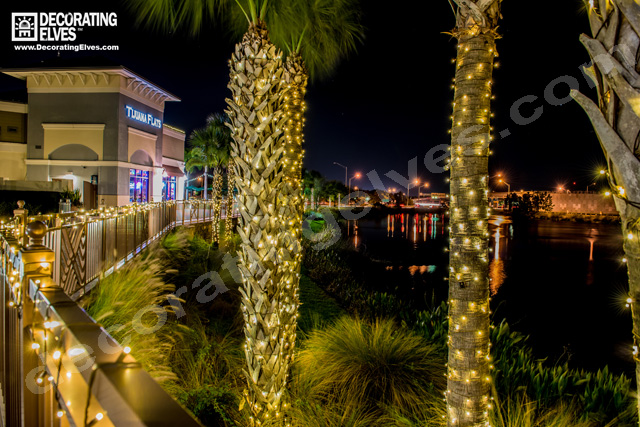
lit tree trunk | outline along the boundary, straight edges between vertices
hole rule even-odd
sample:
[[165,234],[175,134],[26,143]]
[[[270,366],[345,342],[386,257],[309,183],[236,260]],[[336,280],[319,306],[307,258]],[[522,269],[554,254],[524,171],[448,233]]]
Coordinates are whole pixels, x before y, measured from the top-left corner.
[[278,243],[278,236],[282,219],[278,203],[278,191],[281,186],[283,173],[281,160],[285,144],[284,137],[285,120],[283,83],[286,79],[281,59],[281,53],[269,40],[268,33],[263,23],[252,24],[237,46],[230,62],[230,81],[228,86],[232,93],[232,99],[227,99],[232,137],[232,156],[235,168],[235,184],[239,191],[238,202],[241,215],[237,229],[242,241],[239,257],[239,268],[243,276],[242,299],[247,367],[246,374],[248,386],[246,397],[252,413],[252,425],[260,425],[267,419],[282,415],[282,401],[291,360],[292,344],[295,339],[295,324],[290,323],[297,308],[283,279],[283,271],[280,267],[285,261]]
[[287,357],[292,358],[295,342],[299,300],[299,286],[302,251],[301,241],[304,204],[302,193],[302,161],[304,152],[302,148],[305,104],[304,99],[308,77],[305,68],[299,55],[293,54],[288,57],[285,65],[287,81],[284,109],[286,118],[285,131],[285,147],[283,159],[283,181],[278,194],[278,204],[282,217],[278,239],[279,254],[284,261],[282,276],[286,291],[285,303],[292,308],[285,312],[285,323],[290,325],[289,341],[287,343]]
[[212,186],[213,207],[212,230],[213,237],[212,241],[215,243],[219,243],[220,239],[220,232],[221,210],[222,197],[221,193],[222,189],[222,176],[220,172],[219,167],[214,168],[214,174]]
[[234,200],[233,196],[234,182],[234,166],[233,161],[230,160],[227,169],[227,194],[226,207],[225,230],[225,240],[228,245],[231,241],[233,234],[232,226],[233,222],[233,210]]
[[207,193],[208,191],[208,168],[206,164],[204,167],[204,192],[203,199],[206,201],[208,197]]
[[455,0],[458,5],[457,26],[453,35],[458,39],[452,131],[450,191],[451,195],[449,303],[449,340],[447,406],[449,426],[487,426],[491,392],[490,375],[490,326],[488,250],[488,162],[490,134],[490,108],[493,62],[496,55],[497,22],[500,15],[500,0]]
[[[640,265],[640,160],[639,138],[640,132],[640,74],[640,4],[633,0],[590,0],[589,5],[589,17],[593,38],[583,34],[580,39],[594,62],[585,71],[597,87],[598,105],[577,91],[571,93],[588,115],[595,129],[608,162],[608,178],[613,190],[616,206],[621,218],[629,280],[629,299],[632,311],[634,345],[632,351],[636,366],[636,381],[640,388],[640,359],[638,353],[640,337]],[[640,414],[640,400],[638,408]]]

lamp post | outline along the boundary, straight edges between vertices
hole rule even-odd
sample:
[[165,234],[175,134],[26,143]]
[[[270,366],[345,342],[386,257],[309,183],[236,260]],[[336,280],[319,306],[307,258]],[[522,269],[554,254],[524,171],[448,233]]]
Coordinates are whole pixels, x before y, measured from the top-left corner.
[[501,180],[500,178],[499,183],[503,183],[503,184],[507,185],[508,191],[506,192],[510,193],[510,184],[505,181],[502,178]]
[[[425,183],[421,186],[424,187],[426,189],[428,189],[430,185],[430,183],[426,182],[428,183]],[[420,186],[419,188],[419,196],[417,197],[421,197],[422,196],[422,192],[420,190]]]
[[[409,181],[408,180],[407,187],[407,204],[410,197],[410,186],[411,182]],[[420,179],[415,179],[414,182],[414,188],[416,185],[417,187],[420,181],[418,180]]]
[[349,178],[348,183],[349,199],[348,204],[350,203],[351,195],[350,197],[351,190],[351,186],[350,184],[352,179],[359,179],[360,177],[360,173],[356,173],[353,177]]
[[[345,186],[347,186],[347,185],[348,168],[347,167],[337,162],[333,162],[334,165],[337,165],[345,169]],[[340,208],[340,199],[338,202]]]
[[594,182],[592,183],[587,185],[586,190],[588,194],[589,191],[589,187],[592,186],[596,185],[596,183]]

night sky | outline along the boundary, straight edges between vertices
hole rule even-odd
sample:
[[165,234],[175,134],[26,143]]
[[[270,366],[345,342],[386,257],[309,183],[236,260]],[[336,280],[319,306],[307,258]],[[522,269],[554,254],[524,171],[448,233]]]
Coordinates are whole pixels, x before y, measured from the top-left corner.
[[[344,169],[332,164],[337,161],[349,167],[349,175],[376,171],[387,187],[402,187],[384,176],[392,169],[407,177],[409,160],[418,157],[418,178],[431,184],[431,191],[448,192],[447,173],[431,174],[424,166],[424,156],[432,147],[448,143],[453,92],[450,87],[454,72],[455,40],[445,33],[453,28],[454,18],[447,0],[401,2],[395,8],[387,1],[363,0],[363,22],[367,28],[365,41],[352,56],[344,61],[330,79],[312,82],[307,93],[306,168],[317,170],[330,179],[344,180]],[[545,87],[556,78],[570,76],[578,80],[582,91],[593,94],[579,68],[589,58],[578,39],[580,33],[589,31],[586,13],[580,0],[566,0],[554,3],[553,9],[527,6],[516,0],[505,0],[498,44],[500,66],[494,73],[494,125],[496,138],[490,163],[491,174],[504,173],[512,189],[551,190],[561,184],[575,190],[582,190],[593,181],[604,159],[596,137],[585,114],[573,100],[561,106],[551,105],[544,100]],[[14,51],[10,36],[11,12],[90,11],[118,12],[118,28],[89,28],[80,36],[83,43],[118,44],[121,51],[102,54],[109,60],[123,65],[181,98],[181,103],[166,103],[165,122],[189,132],[203,125],[207,113],[224,111],[228,74],[227,63],[235,43],[223,29],[211,26],[194,38],[184,33],[162,34],[134,26],[132,17],[121,3],[102,3],[98,8],[85,2],[40,2],[25,3],[3,2],[0,11],[0,22],[5,29],[0,32],[0,68],[30,65],[56,56],[55,52],[32,54]],[[524,116],[530,116],[537,107],[544,107],[542,118],[526,126],[517,125],[510,119],[510,109],[514,102],[527,95],[538,96],[537,101],[520,109]],[[25,86],[21,81],[2,75],[0,79],[0,99],[10,99]],[[568,94],[567,84],[559,84],[554,94],[561,99]],[[60,58],[87,57],[88,53],[60,52]],[[367,179],[352,182],[364,188],[373,187]],[[499,133],[509,129],[510,136],[500,138]],[[505,190],[493,179],[494,189]]]

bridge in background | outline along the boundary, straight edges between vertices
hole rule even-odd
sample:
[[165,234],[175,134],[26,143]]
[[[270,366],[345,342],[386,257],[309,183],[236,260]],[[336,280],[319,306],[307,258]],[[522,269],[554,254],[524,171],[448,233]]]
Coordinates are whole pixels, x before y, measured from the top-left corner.
[[[13,219],[0,227],[0,276],[3,286],[0,295],[0,388],[2,400],[0,407],[0,427],[133,426],[196,426],[201,425],[164,391],[121,345],[79,307],[76,300],[98,284],[100,280],[123,266],[146,247],[177,226],[211,222],[214,215],[213,202],[196,202],[153,203],[63,214],[29,217],[23,209],[17,209]],[[224,204],[220,218],[227,217]],[[238,217],[237,208],[230,213]]]

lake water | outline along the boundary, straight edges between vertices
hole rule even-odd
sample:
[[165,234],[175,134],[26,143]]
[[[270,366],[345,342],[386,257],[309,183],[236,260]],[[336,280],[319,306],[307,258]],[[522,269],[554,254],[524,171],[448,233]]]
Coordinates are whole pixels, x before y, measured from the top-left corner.
[[[633,374],[634,366],[631,356],[631,319],[629,310],[625,308],[628,287],[626,267],[623,261],[622,237],[619,225],[544,221],[531,221],[514,225],[509,216],[491,216],[490,221],[492,251],[490,267],[492,302],[495,323],[506,317],[511,328],[527,334],[537,356],[554,360],[559,357],[569,358],[572,366],[593,369],[607,365],[615,371]],[[400,291],[414,292],[415,298],[430,298],[420,293],[420,287],[429,283],[441,297],[447,293],[448,241],[448,218],[442,214],[411,212],[349,222],[347,228],[348,241],[369,257],[385,265],[387,270],[401,271],[412,279],[398,285]]]

